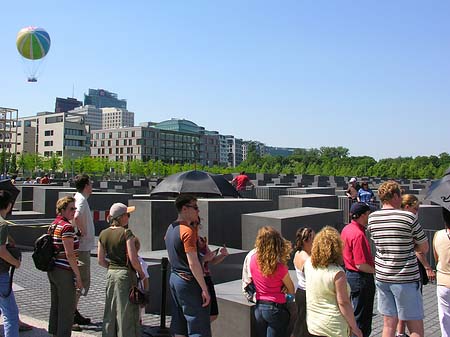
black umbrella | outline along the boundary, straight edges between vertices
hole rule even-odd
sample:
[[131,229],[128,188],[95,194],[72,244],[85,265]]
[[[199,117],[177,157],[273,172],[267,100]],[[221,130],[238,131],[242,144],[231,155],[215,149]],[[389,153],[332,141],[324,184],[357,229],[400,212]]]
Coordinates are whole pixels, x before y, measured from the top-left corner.
[[176,196],[180,194],[187,193],[203,197],[239,197],[239,195],[235,188],[221,175],[217,175],[202,171],[193,170],[191,171],[180,172],[167,177],[163,181],[159,183],[151,193],[151,196]]
[[432,184],[428,190],[425,200],[428,200],[445,208],[450,211],[450,168],[442,178],[432,183]]
[[5,190],[11,193],[13,198],[13,206],[15,202],[17,197],[20,192],[12,183],[10,178],[5,180],[1,180],[0,183],[0,190]]

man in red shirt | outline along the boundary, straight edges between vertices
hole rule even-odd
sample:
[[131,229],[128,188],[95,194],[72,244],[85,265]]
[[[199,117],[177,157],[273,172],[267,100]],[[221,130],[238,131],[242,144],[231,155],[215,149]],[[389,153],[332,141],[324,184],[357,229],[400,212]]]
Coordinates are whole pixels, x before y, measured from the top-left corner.
[[245,171],[241,171],[239,175],[234,178],[231,183],[234,187],[235,186],[237,191],[242,191],[246,189],[246,185],[249,184],[253,187],[255,186],[250,180],[248,176],[246,175]]
[[341,237],[344,243],[343,257],[345,266],[347,279],[351,289],[351,298],[357,323],[362,332],[364,337],[369,337],[371,330],[375,290],[374,275],[375,271],[374,266],[374,261],[368,240],[365,234],[365,229],[367,225],[371,208],[365,203],[358,202],[353,204],[350,211],[352,217],[352,221],[342,229]]

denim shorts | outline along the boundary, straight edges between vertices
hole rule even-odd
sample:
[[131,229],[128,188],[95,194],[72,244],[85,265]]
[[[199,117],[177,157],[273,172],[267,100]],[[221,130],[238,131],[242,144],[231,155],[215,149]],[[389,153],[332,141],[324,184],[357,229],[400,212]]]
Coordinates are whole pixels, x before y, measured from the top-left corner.
[[420,320],[424,319],[423,301],[422,295],[420,291],[420,283],[418,282],[395,284],[397,283],[391,283],[376,281],[376,286],[378,298],[378,310],[382,315],[389,316],[396,316],[401,320],[407,321],[408,320]]

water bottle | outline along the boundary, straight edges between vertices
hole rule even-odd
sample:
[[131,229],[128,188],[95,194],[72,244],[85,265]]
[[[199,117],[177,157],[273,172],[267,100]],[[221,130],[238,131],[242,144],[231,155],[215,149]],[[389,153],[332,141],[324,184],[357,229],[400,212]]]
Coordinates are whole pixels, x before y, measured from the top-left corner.
[[286,299],[287,304],[288,303],[295,302],[295,296],[291,294],[287,294],[285,295]]

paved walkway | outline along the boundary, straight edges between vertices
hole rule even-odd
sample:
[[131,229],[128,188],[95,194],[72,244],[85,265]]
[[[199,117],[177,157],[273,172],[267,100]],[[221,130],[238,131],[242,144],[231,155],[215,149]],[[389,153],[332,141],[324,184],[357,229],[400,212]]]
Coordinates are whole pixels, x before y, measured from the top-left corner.
[[[46,273],[36,270],[31,259],[31,253],[25,252],[23,255],[22,267],[15,272],[15,294],[22,320],[36,327],[36,328],[29,332],[22,332],[20,337],[43,336],[49,336],[46,331],[50,306],[50,288]],[[101,328],[105,295],[104,290],[106,286],[106,270],[98,265],[96,259],[92,257],[91,262],[92,279],[90,292],[87,297],[80,300],[79,310],[82,314],[92,319],[93,324],[87,327],[80,333],[73,333],[73,336],[101,336]],[[437,310],[436,289],[434,285],[431,284],[424,287],[424,304],[426,316],[425,321],[425,336],[428,337],[440,336]],[[159,316],[155,315],[145,314],[143,318],[143,336],[152,336],[152,331],[151,327],[159,326]],[[382,317],[378,314],[374,316],[373,331],[372,336],[381,336],[382,326]],[[168,326],[170,317],[167,321]]]

